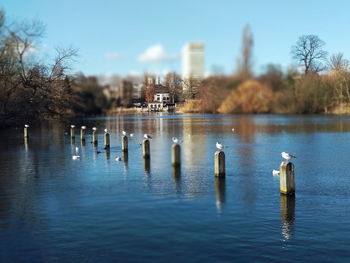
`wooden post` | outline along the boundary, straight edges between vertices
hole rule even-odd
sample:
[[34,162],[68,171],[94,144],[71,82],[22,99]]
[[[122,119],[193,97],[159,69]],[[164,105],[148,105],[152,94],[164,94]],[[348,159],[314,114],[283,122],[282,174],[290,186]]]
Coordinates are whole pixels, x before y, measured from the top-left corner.
[[148,139],[144,139],[142,143],[143,154],[143,158],[148,159],[150,158],[150,141]]
[[283,194],[290,195],[294,195],[295,193],[294,171],[294,167],[293,163],[287,161],[283,161],[280,166],[280,193]]
[[215,176],[221,177],[225,177],[225,155],[223,151],[216,151],[214,157]]
[[24,141],[25,149],[26,153],[28,150],[28,137],[24,137]]
[[28,127],[25,126],[24,129],[24,138],[28,138]]
[[81,141],[85,141],[86,126],[82,126],[81,129],[80,137]]
[[122,135],[122,151],[124,152],[128,152],[128,138],[125,134],[123,137]]
[[70,134],[71,138],[75,138],[75,126],[73,125],[71,125]]
[[180,166],[181,164],[181,148],[179,144],[173,144],[172,147],[172,166]]
[[97,145],[98,143],[98,135],[97,130],[93,130],[93,139],[92,140],[94,145]]
[[107,131],[104,135],[104,149],[109,149],[110,147],[110,135]]
[[122,154],[122,158],[124,163],[128,163],[128,152],[127,151],[123,151]]

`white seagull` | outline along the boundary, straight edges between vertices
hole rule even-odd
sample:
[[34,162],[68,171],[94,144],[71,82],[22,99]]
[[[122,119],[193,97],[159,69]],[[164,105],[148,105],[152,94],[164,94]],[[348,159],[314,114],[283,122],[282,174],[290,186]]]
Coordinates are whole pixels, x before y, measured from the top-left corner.
[[179,143],[179,139],[176,137],[172,137],[173,144],[174,143],[176,144]]
[[75,125],[71,125],[72,130],[74,127],[75,129]]
[[280,175],[280,171],[278,170],[273,170],[272,173],[275,177],[276,176]]
[[223,145],[218,142],[216,142],[216,148],[218,148],[220,150],[224,148],[224,145]]
[[81,129],[85,130],[86,128],[86,126],[81,126]]
[[236,131],[234,130],[236,129],[232,128],[232,132]]
[[115,157],[115,161],[121,161],[123,159],[121,157],[117,156]]
[[296,158],[296,156],[291,155],[285,152],[282,152],[281,155],[284,159],[288,161],[289,160],[293,158]]
[[130,137],[133,137],[135,135],[132,133],[130,133]]
[[148,134],[144,134],[144,138],[147,139],[152,139],[152,137]]
[[25,124],[24,127],[27,128],[30,126],[27,124]]
[[108,133],[108,129],[106,127],[104,130],[105,133]]
[[95,127],[92,128],[93,131],[97,131],[97,128]]
[[122,133],[124,136],[127,136],[127,132],[123,130]]

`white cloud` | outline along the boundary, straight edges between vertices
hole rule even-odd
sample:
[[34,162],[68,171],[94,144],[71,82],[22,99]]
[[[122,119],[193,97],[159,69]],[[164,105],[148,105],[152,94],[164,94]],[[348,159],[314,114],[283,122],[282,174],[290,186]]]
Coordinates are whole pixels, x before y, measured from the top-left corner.
[[124,56],[118,53],[108,53],[104,55],[104,59],[110,61],[117,60],[123,58],[124,58]]
[[160,62],[177,60],[178,59],[178,55],[168,54],[164,48],[161,44],[157,44],[155,45],[154,45],[145,50],[145,52],[141,54],[138,58],[138,61],[141,62],[145,63],[156,62]]

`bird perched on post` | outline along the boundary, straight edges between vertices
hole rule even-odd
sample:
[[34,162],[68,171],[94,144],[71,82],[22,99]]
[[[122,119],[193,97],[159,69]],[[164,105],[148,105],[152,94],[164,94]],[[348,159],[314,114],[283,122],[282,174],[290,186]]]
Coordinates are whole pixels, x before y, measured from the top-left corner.
[[30,126],[27,124],[25,124],[24,127],[27,128]]
[[224,147],[224,145],[223,145],[218,142],[216,142],[216,148],[220,150],[222,150]]
[[81,126],[81,129],[85,130],[86,128],[86,126]]
[[144,138],[147,139],[152,139],[152,137],[148,134],[144,134]]
[[289,160],[293,158],[296,158],[296,156],[288,154],[289,153],[283,152],[281,154],[282,158],[283,158],[288,161]]
[[108,129],[107,128],[103,130],[105,131],[103,132],[108,133]]
[[95,127],[92,128],[93,131],[97,131],[97,128]]
[[75,129],[75,125],[71,125],[72,130],[74,127]]
[[127,132],[123,130],[122,133],[124,136],[127,136]]
[[179,143],[179,139],[176,137],[172,137],[173,144],[174,143],[176,144]]

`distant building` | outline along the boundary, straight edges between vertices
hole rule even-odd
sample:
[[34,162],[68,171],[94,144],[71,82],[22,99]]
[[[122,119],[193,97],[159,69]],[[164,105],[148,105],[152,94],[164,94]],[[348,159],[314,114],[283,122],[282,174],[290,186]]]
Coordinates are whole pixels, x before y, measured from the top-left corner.
[[186,43],[182,50],[182,76],[184,80],[195,79],[202,79],[204,76],[205,71],[204,48],[204,43],[202,42],[190,42]]
[[160,84],[156,84],[155,87],[154,102],[167,103],[171,102],[170,101],[170,97],[169,88]]
[[173,111],[175,107],[175,103],[170,103],[170,95],[169,88],[160,84],[156,84],[154,87],[154,98],[153,102],[149,103],[148,104],[148,110],[151,111]]

